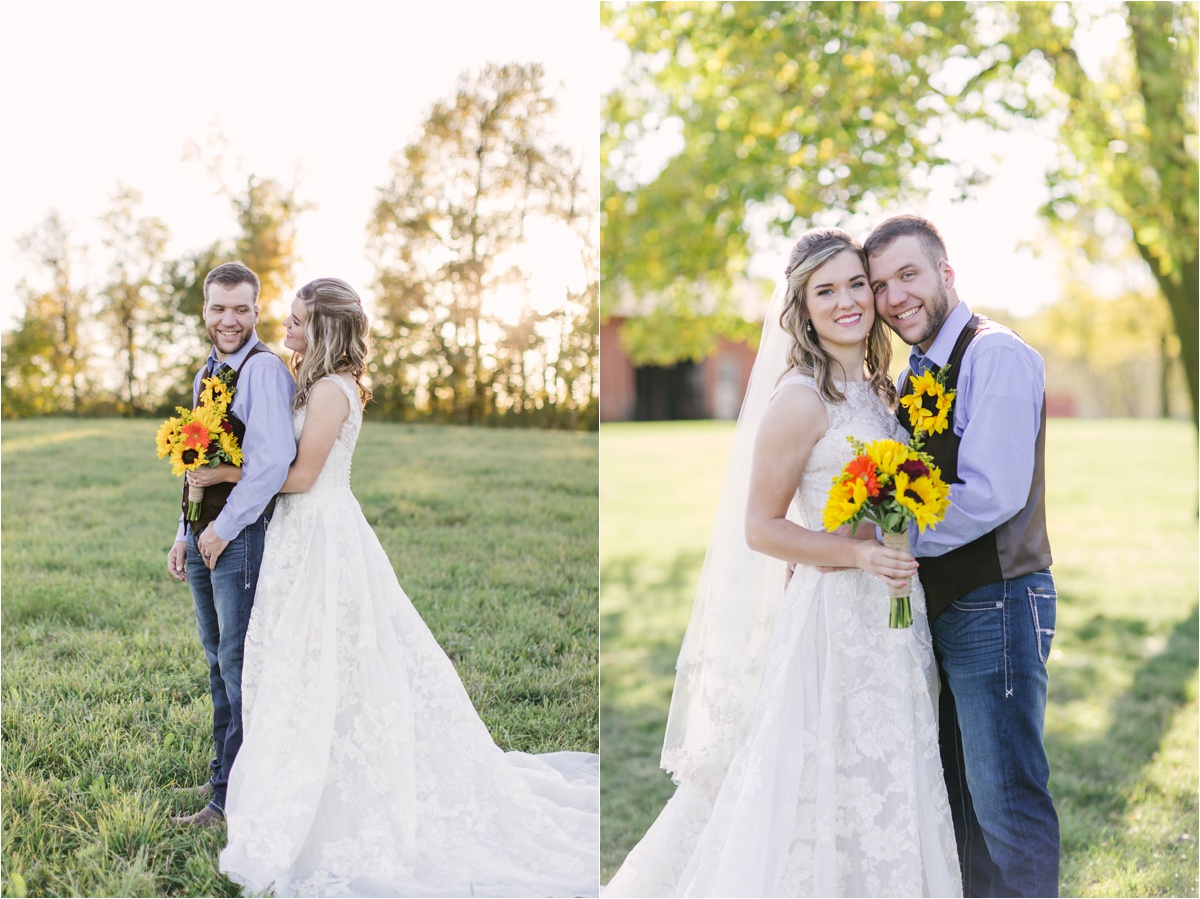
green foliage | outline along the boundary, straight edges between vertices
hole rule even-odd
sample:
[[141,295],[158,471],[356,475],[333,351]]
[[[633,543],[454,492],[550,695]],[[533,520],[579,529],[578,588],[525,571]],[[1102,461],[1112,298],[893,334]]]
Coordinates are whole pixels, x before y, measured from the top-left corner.
[[[1128,224],[1134,245],[1154,276],[1170,307],[1192,401],[1193,424],[1197,422],[1200,340],[1197,299],[1200,294],[1198,206],[1200,202],[1197,132],[1197,11],[1195,3],[1141,2],[1124,4],[1117,13],[1099,12],[1087,5],[1011,4],[1030,53],[1040,54],[1049,62],[1064,111],[1058,164],[1048,175],[1052,194],[1044,213],[1066,233],[1087,228],[1089,212],[1109,209]],[[1120,15],[1129,30],[1117,56],[1097,75],[1088,76],[1070,43],[1076,31],[1112,14]]]
[[50,210],[40,225],[18,238],[18,248],[40,271],[43,283],[36,288],[23,280],[17,289],[26,302],[20,325],[3,337],[3,414],[10,419],[24,415],[83,411],[90,388],[90,358],[86,343],[80,336],[81,324],[90,301],[89,290],[78,282],[75,272],[81,260],[81,248],[73,241],[70,226],[56,210]]
[[[1059,599],[1057,630],[1049,663],[1050,687],[1046,737],[1054,795],[1062,828],[1062,896],[1196,896],[1198,799],[1197,652],[1197,482],[1192,431],[1185,423],[1137,420],[1106,422],[1052,419],[1047,430],[1047,508]],[[675,788],[658,766],[676,659],[692,604],[732,433],[728,423],[605,424],[601,455],[602,809],[602,880],[607,880],[656,816]],[[1163,490],[1163,473],[1170,473],[1170,489]]]
[[[390,179],[382,188],[369,228],[377,273],[376,292],[380,314],[373,333],[378,355],[371,367],[373,385],[385,414],[409,417],[421,414],[463,423],[486,421],[502,414],[525,415],[540,409],[548,419],[558,412],[573,420],[594,401],[594,337],[576,336],[564,343],[556,337],[595,326],[596,287],[565,297],[561,310],[546,317],[528,308],[516,323],[506,322],[491,310],[497,298],[522,288],[532,274],[517,259],[532,228],[551,221],[573,226],[590,220],[591,205],[569,151],[551,142],[545,129],[555,101],[545,90],[540,65],[486,65],[477,76],[463,75],[452,98],[434,103],[418,137],[393,159]],[[590,282],[596,266],[585,228],[576,231]]]
[[100,219],[106,231],[103,242],[111,257],[109,279],[101,291],[101,315],[109,324],[116,346],[116,357],[123,369],[124,395],[120,404],[126,413],[135,414],[145,407],[147,388],[146,379],[152,369],[157,370],[166,347],[155,340],[152,325],[161,312],[156,289],[160,283],[162,258],[169,235],[166,225],[158,218],[137,218],[137,208],[142,200],[141,193],[120,184],[113,198],[113,208]]
[[[936,144],[947,120],[977,116],[1001,102],[982,95],[982,83],[1003,73],[1019,81],[1024,75],[1009,63],[1009,48],[980,33],[972,7],[959,3],[713,3],[664,2],[602,8],[602,22],[633,54],[621,84],[607,96],[601,150],[604,183],[602,275],[606,290],[622,281],[637,293],[669,291],[681,280],[698,292],[729,300],[731,285],[744,274],[754,239],[746,219],[755,215],[769,232],[794,233],[814,224],[841,224],[850,215],[914,193],[922,175],[947,163]],[[680,131],[682,146],[652,179],[644,176],[644,150],[650,138],[672,127]],[[719,316],[707,324],[719,333],[725,325]],[[975,173],[962,171],[963,183],[970,183]]]
[[[164,565],[178,514],[179,483],[154,459],[152,422],[48,418],[6,424],[3,436],[3,693],[2,816],[5,895],[232,896],[238,892],[216,869],[224,832],[181,832],[166,825],[169,815],[194,812],[200,805],[170,792],[170,786],[203,781],[211,753],[211,702],[188,589],[167,576]],[[594,435],[366,423],[356,453],[353,487],[405,590],[451,659],[498,746],[532,752],[597,749],[597,441]]]
[[1104,416],[1131,417],[1187,415],[1189,399],[1180,361],[1180,345],[1174,333],[1170,310],[1160,292],[1151,286],[1141,292],[1130,290],[1113,298],[1098,297],[1084,278],[1068,279],[1059,302],[1017,322],[998,312],[997,317],[1022,335],[1045,358],[1048,390],[1057,395],[1067,394],[1076,400],[1076,412],[1085,417]]

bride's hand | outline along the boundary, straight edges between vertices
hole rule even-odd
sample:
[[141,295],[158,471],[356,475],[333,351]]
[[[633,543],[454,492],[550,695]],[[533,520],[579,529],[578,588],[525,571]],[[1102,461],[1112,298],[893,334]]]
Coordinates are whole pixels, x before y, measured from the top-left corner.
[[187,473],[186,480],[189,486],[206,487],[221,483],[237,483],[241,478],[241,468],[227,463],[222,463],[214,468],[206,466]]
[[890,587],[902,587],[909,578],[917,573],[919,563],[908,553],[901,550],[889,549],[878,541],[858,541],[856,549],[857,566],[873,575]]

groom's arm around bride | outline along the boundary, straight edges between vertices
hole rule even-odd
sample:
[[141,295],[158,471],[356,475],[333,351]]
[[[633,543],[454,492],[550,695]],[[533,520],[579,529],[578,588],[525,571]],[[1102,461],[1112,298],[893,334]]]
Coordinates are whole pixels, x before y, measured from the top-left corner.
[[237,262],[216,267],[204,281],[204,321],[213,345],[204,368],[195,376],[192,405],[198,400],[202,378],[232,369],[233,395],[228,418],[244,455],[241,469],[225,466],[198,469],[189,480],[205,488],[199,520],[187,523],[181,515],[175,541],[168,555],[168,571],[173,577],[190,583],[201,641],[207,661],[214,708],[213,729],[215,752],[208,783],[199,788],[201,793],[213,797],[204,811],[175,823],[206,824],[222,820],[229,771],[241,742],[241,677],[243,644],[255,593],[267,527],[276,494],[284,482],[296,451],[291,410],[294,382],[284,363],[257,336],[259,280],[249,268]]

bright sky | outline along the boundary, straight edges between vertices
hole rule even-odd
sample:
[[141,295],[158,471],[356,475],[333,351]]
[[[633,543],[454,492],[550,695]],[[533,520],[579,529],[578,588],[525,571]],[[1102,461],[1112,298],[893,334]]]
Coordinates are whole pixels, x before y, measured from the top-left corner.
[[365,258],[365,226],[392,157],[414,138],[433,101],[452,95],[459,74],[491,62],[540,62],[559,105],[557,139],[574,149],[591,181],[598,186],[598,4],[590,2],[6,2],[0,8],[0,301],[0,324],[9,328],[20,309],[14,287],[30,269],[15,247],[18,236],[37,226],[51,207],[59,210],[93,252],[92,281],[104,279],[97,218],[107,210],[119,181],[143,192],[141,214],[161,217],[172,231],[171,256],[237,233],[232,211],[202,162],[183,160],[189,141],[205,148],[219,131],[229,139],[229,166],[241,172],[288,182],[299,178],[299,197],[317,206],[299,221],[297,286],[318,275],[340,276],[366,293],[374,272]]

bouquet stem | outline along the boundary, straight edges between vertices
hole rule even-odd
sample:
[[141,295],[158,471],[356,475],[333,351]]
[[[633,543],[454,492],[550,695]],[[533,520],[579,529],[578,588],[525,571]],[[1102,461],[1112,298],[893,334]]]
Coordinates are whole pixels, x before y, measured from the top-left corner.
[[[912,627],[912,618],[910,598],[911,588],[911,579],[900,587],[889,587],[890,606],[889,619],[889,627],[895,629]],[[898,533],[885,533],[881,536],[885,547],[909,552],[909,538],[906,530]]]
[[201,504],[203,499],[204,491],[204,487],[192,486],[188,486],[188,503],[185,518],[188,521],[196,521],[200,518]]

